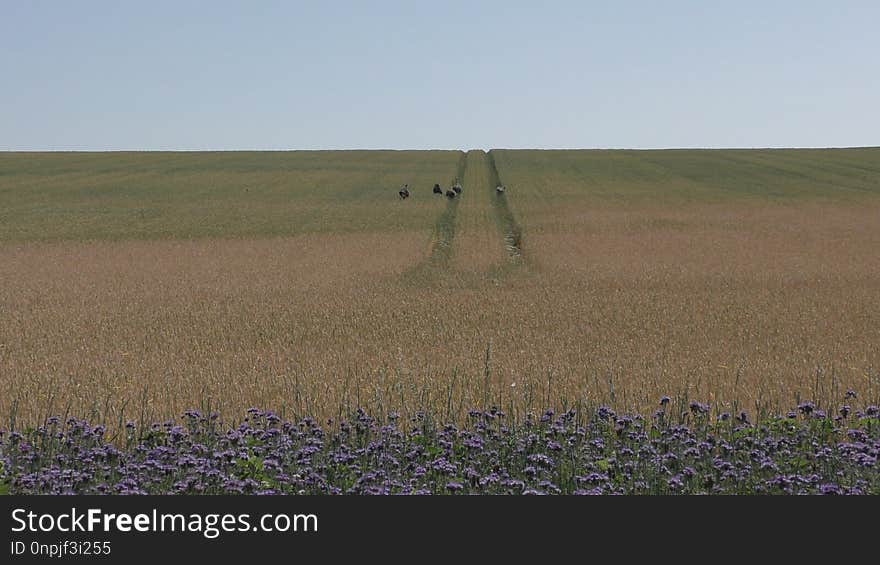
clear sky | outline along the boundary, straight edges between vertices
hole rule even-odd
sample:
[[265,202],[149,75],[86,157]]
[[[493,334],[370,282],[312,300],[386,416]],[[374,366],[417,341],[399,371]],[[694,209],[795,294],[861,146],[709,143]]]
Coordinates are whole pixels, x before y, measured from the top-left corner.
[[880,3],[876,1],[552,1],[251,2],[0,0],[0,150],[146,150],[384,148],[504,148],[807,147],[880,145]]

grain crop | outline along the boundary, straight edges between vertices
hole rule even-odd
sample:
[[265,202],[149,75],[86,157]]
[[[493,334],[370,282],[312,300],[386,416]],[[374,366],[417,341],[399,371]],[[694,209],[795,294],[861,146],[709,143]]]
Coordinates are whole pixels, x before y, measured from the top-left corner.
[[[755,412],[783,410],[806,399],[836,407],[850,389],[866,402],[880,403],[880,149],[809,151],[555,152],[471,151],[465,156],[464,191],[454,204],[430,193],[435,181],[446,187],[461,167],[461,152],[416,152],[48,155],[3,154],[0,162],[0,411],[11,429],[35,425],[54,415],[73,415],[117,429],[130,420],[144,424],[177,416],[189,408],[238,415],[254,405],[286,417],[340,418],[360,407],[377,417],[429,411],[442,421],[465,421],[470,408],[496,405],[515,418],[550,407],[599,406],[648,414],[663,393],[708,402],[714,414],[746,407]],[[506,187],[506,207],[522,231],[522,261],[510,263],[489,165],[493,159]],[[453,229],[448,258],[431,262],[439,225]],[[400,202],[396,190],[409,181],[414,197]]]

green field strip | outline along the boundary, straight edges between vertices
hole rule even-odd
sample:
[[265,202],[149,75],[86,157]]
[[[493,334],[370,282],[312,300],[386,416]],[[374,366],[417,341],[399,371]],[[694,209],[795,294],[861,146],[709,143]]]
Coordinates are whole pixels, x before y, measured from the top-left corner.
[[594,201],[602,205],[665,204],[673,206],[702,203],[724,204],[731,201],[780,203],[804,200],[854,202],[880,194],[880,148],[844,149],[677,150],[492,150],[497,166],[503,170],[505,181],[519,188],[513,198],[521,213],[533,216],[545,209]]
[[[447,234],[438,238],[452,244],[454,232],[479,232],[495,218],[503,224],[527,222],[531,234],[558,227],[558,210],[575,210],[580,206],[628,208],[635,205],[725,204],[729,202],[793,203],[808,200],[857,204],[873,202],[880,193],[880,148],[842,149],[665,150],[492,150],[489,156],[513,191],[498,201],[482,151],[402,151],[146,152],[0,152],[0,242],[278,237],[320,233],[394,232],[428,238],[439,223]],[[430,192],[434,182],[449,183],[456,173],[466,188],[452,205]],[[405,183],[413,187],[411,199],[397,203],[397,189]],[[499,204],[514,205],[518,216],[512,221]]]
[[[0,241],[130,240],[271,237],[321,233],[397,232],[428,232],[436,218],[438,205],[429,188],[452,175],[461,159],[461,151],[280,151],[274,152],[138,153],[0,153]],[[399,206],[390,203],[405,182],[414,188],[412,197]]]
[[749,159],[773,170],[775,174],[797,178],[814,194],[825,194],[829,196],[847,196],[847,191],[853,196],[866,193],[880,194],[880,154],[873,162],[869,161],[857,164],[835,161],[833,152],[829,152],[825,159],[817,159],[814,154],[801,151],[784,151],[772,152],[768,151],[737,155],[743,160],[747,155]]
[[675,150],[638,152],[641,159],[664,168],[672,175],[710,189],[711,200],[728,200],[732,198],[765,199],[769,201],[788,201],[809,198],[845,200],[879,191],[869,184],[853,182],[860,177],[864,177],[865,172],[850,165],[833,163],[833,152],[824,152],[818,160],[797,157],[798,150],[774,150]]

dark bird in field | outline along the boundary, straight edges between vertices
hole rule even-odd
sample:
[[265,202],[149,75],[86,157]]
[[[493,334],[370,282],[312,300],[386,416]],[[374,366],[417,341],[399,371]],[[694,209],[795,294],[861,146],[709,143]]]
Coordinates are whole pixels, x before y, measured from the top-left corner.
[[496,191],[497,193],[501,193],[505,192],[506,188],[506,187],[500,184],[496,186]]
[[407,184],[402,188],[401,188],[399,192],[399,196],[401,199],[405,199],[409,197],[410,195],[408,188],[408,184]]
[[460,194],[462,191],[462,186],[459,180],[456,178],[454,183],[452,187],[452,189],[456,194]]
[[436,194],[443,194],[443,192],[439,184],[435,184],[433,188],[433,193]]
[[447,190],[445,194],[447,197],[451,199],[455,198],[455,197],[457,193],[452,190]]

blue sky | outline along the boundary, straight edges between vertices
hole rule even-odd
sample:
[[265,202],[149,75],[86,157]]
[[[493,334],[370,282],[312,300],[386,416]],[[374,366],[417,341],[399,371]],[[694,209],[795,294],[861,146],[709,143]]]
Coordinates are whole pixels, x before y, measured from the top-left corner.
[[808,147],[880,145],[880,1],[767,1],[447,2],[230,2],[0,1],[0,150],[181,150],[369,148],[502,148]]

